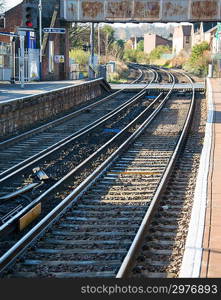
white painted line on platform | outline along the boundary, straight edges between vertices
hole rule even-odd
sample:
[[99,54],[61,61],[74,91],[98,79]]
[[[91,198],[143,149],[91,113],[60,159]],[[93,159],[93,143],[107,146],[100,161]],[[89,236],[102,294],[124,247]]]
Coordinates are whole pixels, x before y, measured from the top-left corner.
[[212,93],[212,88],[211,83],[209,79],[207,79],[208,93],[208,113],[206,126],[205,130],[205,134],[204,145],[202,151],[195,189],[194,199],[190,222],[189,227],[182,264],[179,276],[181,278],[197,278],[200,276],[202,253],[203,234],[204,232],[205,218],[207,199],[207,188],[209,171],[210,165],[213,134],[213,127],[214,109]]

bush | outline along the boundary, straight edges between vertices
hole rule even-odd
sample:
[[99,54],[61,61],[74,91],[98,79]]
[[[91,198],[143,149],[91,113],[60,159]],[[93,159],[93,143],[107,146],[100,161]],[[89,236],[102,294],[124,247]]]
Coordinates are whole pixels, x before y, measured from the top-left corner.
[[160,59],[162,54],[171,53],[171,50],[169,46],[165,46],[162,45],[158,46],[150,52],[150,61],[153,62],[156,60]]
[[80,49],[72,49],[70,52],[70,58],[74,59],[74,62],[81,65],[88,64],[90,53],[82,50]]
[[123,56],[124,61],[129,62],[135,62],[136,64],[137,60],[137,50],[133,49],[126,49]]
[[148,64],[149,62],[149,58],[148,54],[147,54],[142,51],[141,51],[134,49],[126,49],[123,57],[124,61],[128,62],[141,63]]
[[112,72],[114,73],[110,73],[109,76],[108,81],[111,82],[118,82],[120,78],[120,74],[116,72]]
[[192,73],[198,76],[206,76],[208,72],[208,65],[210,61],[210,58],[209,45],[207,42],[203,42],[199,44],[194,46],[192,50],[191,55],[187,62],[184,64],[183,68],[187,71]]

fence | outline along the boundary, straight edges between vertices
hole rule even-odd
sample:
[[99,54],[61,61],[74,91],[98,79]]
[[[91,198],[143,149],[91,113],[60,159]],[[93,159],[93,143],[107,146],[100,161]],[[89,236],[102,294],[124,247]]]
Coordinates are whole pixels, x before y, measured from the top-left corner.
[[[25,82],[32,81],[30,80],[35,80],[39,79],[39,64],[38,60],[39,54],[39,50],[37,49],[26,49],[24,55],[24,78]],[[19,48],[18,56],[15,57],[15,80],[21,81],[20,65],[21,63],[20,50]]]
[[0,42],[0,80],[10,80],[11,76],[11,50],[10,45],[9,45],[5,43]]
[[69,79],[74,80],[86,78],[88,77],[88,65],[72,64],[70,64],[70,74]]

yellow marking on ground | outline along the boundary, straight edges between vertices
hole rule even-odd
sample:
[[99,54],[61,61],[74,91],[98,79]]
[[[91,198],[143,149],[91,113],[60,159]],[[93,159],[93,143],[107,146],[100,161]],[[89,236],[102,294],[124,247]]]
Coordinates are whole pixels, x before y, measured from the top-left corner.
[[29,211],[23,216],[19,219],[19,230],[21,231],[25,228],[35,219],[40,215],[41,211],[41,203],[38,204]]

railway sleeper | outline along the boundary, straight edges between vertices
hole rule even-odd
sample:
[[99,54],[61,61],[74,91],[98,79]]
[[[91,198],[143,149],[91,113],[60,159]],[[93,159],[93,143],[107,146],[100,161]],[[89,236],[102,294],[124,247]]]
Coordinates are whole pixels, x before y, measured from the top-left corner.
[[90,249],[86,248],[84,249],[80,248],[62,249],[64,248],[59,249],[51,248],[39,248],[34,251],[35,253],[50,254],[58,254],[62,255],[83,254],[87,255],[88,254],[102,255],[103,254],[107,255],[112,254],[126,254],[127,250],[128,250],[127,247],[123,249],[119,249],[113,248],[115,249]]
[[[80,228],[85,230],[83,231],[87,233],[86,229],[90,228],[90,226],[93,228],[97,228],[97,226],[100,230],[102,225],[102,229],[107,228],[108,228],[108,226],[107,224],[105,228],[105,220],[99,220],[95,223],[97,224],[94,224],[94,221],[90,222],[88,221],[83,223],[79,221],[80,222],[71,223],[71,224],[66,222],[59,224],[59,228],[69,228],[79,230]],[[110,225],[111,225],[112,230],[115,227],[120,228],[124,228],[124,226],[121,226],[123,222],[122,221],[112,220]],[[130,223],[130,226],[133,227],[137,227],[139,223]],[[130,228],[129,225],[125,225],[125,228]]]
[[102,208],[102,211],[90,210],[91,209],[79,210],[73,210],[71,214],[72,216],[77,215],[77,217],[85,216],[86,217],[94,216],[98,215],[98,217],[102,216],[102,214],[105,218],[110,215],[122,216],[127,215],[125,216],[129,215],[129,217],[136,217],[134,216],[139,215],[143,216],[144,212],[142,211],[135,211],[134,213],[130,211],[125,211],[119,212],[120,211],[115,211],[114,212],[113,207],[111,211],[104,211]]
[[48,273],[44,275],[38,274],[34,272],[28,272],[24,271],[26,272],[18,272],[8,276],[10,278],[34,278],[38,277],[46,278],[44,277],[66,278],[75,278],[80,277],[84,278],[91,277],[91,278],[98,277],[105,277],[109,278],[110,277],[114,277],[115,273],[113,271],[107,272],[85,272],[73,273],[67,272],[69,273],[60,272],[54,273],[56,272],[50,273]]
[[123,222],[127,221],[131,223],[136,222],[134,221],[138,222],[141,221],[141,217],[135,214],[133,220],[130,219],[131,215],[128,216],[128,215],[125,216],[121,214],[117,214],[117,211],[116,213],[111,215],[108,218],[106,214],[105,214],[103,219],[102,216],[99,216],[99,218],[97,218],[96,214],[92,216],[70,216],[66,216],[61,222],[73,221],[74,222],[78,221],[89,222],[100,222],[104,221],[104,219],[108,222]]
[[[98,262],[95,260],[85,260],[81,261],[75,260],[77,261],[69,260],[65,261],[59,260],[54,261],[44,260],[27,259],[22,263],[25,265],[34,266],[38,265],[47,266],[58,266],[62,265],[73,266],[77,266],[92,265],[97,266]],[[120,264],[120,260],[108,261],[108,263],[105,259],[104,261],[99,261],[99,266],[106,266],[107,264],[111,266],[117,266]]]

